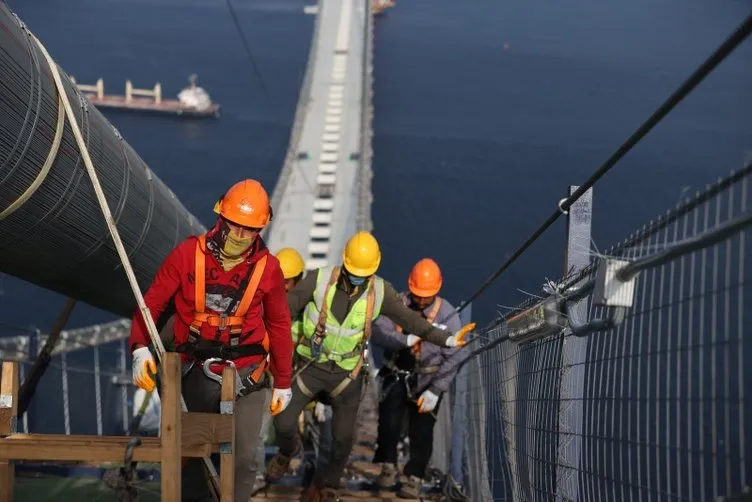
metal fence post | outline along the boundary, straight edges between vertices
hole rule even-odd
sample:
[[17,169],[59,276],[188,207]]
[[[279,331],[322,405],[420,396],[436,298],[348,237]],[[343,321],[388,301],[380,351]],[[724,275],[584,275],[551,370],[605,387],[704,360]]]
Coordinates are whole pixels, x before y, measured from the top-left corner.
[[[128,395],[128,389],[126,385],[122,385],[121,388],[121,414],[123,430],[127,432],[129,428],[129,418]],[[126,375],[128,372],[126,355],[127,351],[126,339],[122,339],[120,342],[120,369],[122,375]]]
[[[561,368],[559,414],[558,454],[556,476],[556,500],[576,501],[578,497],[578,477],[581,449],[581,442],[583,423],[582,418],[585,366],[588,341],[588,337],[565,337],[561,352]],[[592,188],[583,194],[571,207],[567,216],[567,241],[565,259],[565,275],[573,269],[578,270],[588,265],[590,261],[592,206]],[[586,319],[589,303],[587,298],[579,302],[571,313],[580,323]],[[568,195],[572,195],[579,186],[570,186]]]
[[99,347],[98,345],[93,348],[94,354],[94,363],[95,395],[96,419],[97,435],[101,436],[103,432],[102,405],[101,382],[101,375],[100,358]]
[[66,352],[62,351],[60,354],[61,360],[62,391],[64,418],[65,435],[71,435],[70,420],[70,405],[69,396],[68,373]]
[[[451,439],[450,455],[451,459],[451,475],[460,485],[464,486],[463,472],[464,458],[464,439],[467,427],[467,385],[468,365],[464,365],[455,377],[455,384],[453,388],[452,432]],[[469,303],[460,315],[460,324],[465,325],[471,321],[472,312],[472,305]]]

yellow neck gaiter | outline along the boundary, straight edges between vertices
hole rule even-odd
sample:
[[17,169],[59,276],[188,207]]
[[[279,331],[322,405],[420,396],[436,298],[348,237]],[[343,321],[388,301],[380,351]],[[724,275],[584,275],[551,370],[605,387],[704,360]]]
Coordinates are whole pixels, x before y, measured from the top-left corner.
[[243,261],[243,254],[249,249],[253,242],[253,238],[239,238],[230,233],[228,233],[223,247],[221,251],[221,264],[224,271],[228,271],[238,264]]

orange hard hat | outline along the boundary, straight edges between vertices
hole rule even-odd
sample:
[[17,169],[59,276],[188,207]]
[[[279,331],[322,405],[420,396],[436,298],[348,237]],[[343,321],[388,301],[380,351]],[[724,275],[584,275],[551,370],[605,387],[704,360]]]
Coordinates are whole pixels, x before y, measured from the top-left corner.
[[264,228],[271,221],[272,213],[267,193],[263,187],[257,180],[247,179],[239,182],[232,186],[214,206],[214,212],[233,223],[246,227],[255,228]]
[[442,286],[442,274],[440,269],[436,262],[429,258],[424,258],[415,264],[408,278],[408,286],[411,293],[416,296],[423,297],[431,297],[438,294]]

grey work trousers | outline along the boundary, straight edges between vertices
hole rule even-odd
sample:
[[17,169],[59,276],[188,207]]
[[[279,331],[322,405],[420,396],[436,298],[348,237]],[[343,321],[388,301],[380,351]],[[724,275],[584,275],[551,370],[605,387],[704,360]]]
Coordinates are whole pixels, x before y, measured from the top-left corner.
[[[293,395],[289,406],[281,413],[275,417],[276,439],[281,454],[287,456],[296,455],[300,448],[300,439],[298,431],[298,416],[311,401],[318,397],[327,396],[350,374],[333,363],[322,364],[314,363],[305,369],[299,376],[312,397],[303,392],[297,378],[292,385]],[[355,435],[356,419],[362,396],[363,382],[363,372],[355,379],[335,398],[330,400],[333,413],[332,418],[332,436],[331,451],[323,473],[317,473],[315,477],[329,487],[338,488],[352,449]]]
[[257,474],[264,472],[266,462],[265,449],[265,444],[267,440],[272,420],[269,409],[271,401],[271,390],[265,389],[264,393],[268,394],[264,404],[264,410],[262,419],[262,423],[256,449],[256,457],[255,470]]
[[[263,389],[237,399],[234,411],[236,423],[235,434],[235,467],[234,502],[249,502],[255,480],[256,458],[256,447],[259,439],[265,404],[270,390]],[[197,365],[188,372],[183,379],[182,386],[183,394],[188,410],[196,412],[219,412],[220,392],[219,384],[205,376],[201,367]],[[203,502],[212,500],[207,484],[202,459],[189,459],[182,473],[182,501],[187,502]],[[241,377],[246,377],[251,368],[239,370]]]

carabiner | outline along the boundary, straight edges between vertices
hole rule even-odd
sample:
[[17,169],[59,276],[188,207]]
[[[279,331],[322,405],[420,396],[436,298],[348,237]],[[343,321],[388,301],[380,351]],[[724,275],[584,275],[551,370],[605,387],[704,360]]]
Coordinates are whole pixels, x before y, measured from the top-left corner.
[[217,382],[221,387],[222,381],[222,376],[215,373],[211,371],[210,366],[213,364],[221,364],[227,362],[234,368],[234,364],[232,361],[226,361],[221,358],[209,358],[204,361],[203,366],[203,371],[205,376]]
[[234,372],[236,379],[236,397],[240,396],[245,386],[233,361],[220,358],[209,358],[203,362],[203,373],[209,378],[217,382],[221,387],[222,383],[222,376],[211,371],[210,366],[213,364],[219,364],[226,363],[235,370]]

